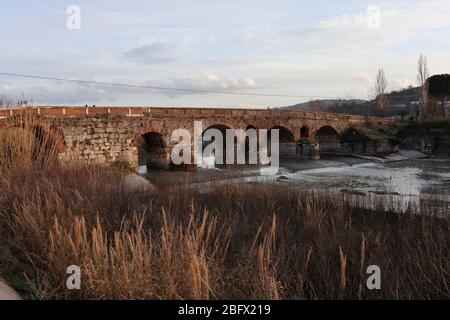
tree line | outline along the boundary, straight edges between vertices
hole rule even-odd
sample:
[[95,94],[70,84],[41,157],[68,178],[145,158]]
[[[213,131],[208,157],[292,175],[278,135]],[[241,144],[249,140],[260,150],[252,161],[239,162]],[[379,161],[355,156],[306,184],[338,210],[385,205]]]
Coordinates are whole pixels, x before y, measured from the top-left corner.
[[[442,118],[446,118],[446,109],[450,96],[450,74],[441,74],[430,76],[427,57],[426,55],[421,54],[418,61],[417,70],[417,76],[419,96],[419,101],[418,108],[416,111],[416,117],[418,121],[429,119]],[[374,114],[378,116],[386,116],[389,112],[389,95],[387,91],[387,80],[385,72],[383,68],[380,68],[377,73],[375,84]]]

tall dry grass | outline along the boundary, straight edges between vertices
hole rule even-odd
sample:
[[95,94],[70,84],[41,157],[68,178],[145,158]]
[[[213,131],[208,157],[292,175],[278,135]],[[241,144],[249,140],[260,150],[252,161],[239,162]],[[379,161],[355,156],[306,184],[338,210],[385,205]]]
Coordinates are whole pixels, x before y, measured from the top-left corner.
[[10,119],[4,120],[0,124],[0,167],[1,173],[6,174],[10,171],[19,170],[26,170],[36,166],[45,169],[55,164],[57,153],[56,146],[50,135],[45,132],[45,124],[38,121],[31,115],[27,115],[25,111],[23,114]]
[[[435,299],[450,298],[450,219],[433,216],[432,204],[423,203],[421,215],[411,210],[402,214],[395,213],[380,197],[369,200],[349,199],[349,195],[298,190],[287,187],[265,185],[216,185],[210,191],[201,193],[187,187],[162,187],[155,193],[132,192],[120,186],[121,170],[77,165],[61,167],[44,158],[37,157],[33,147],[15,147],[19,150],[2,155],[0,185],[0,272],[27,297],[45,299]],[[77,264],[82,269],[82,286],[80,291],[69,291],[66,287],[66,267]],[[374,264],[380,266],[382,273],[382,290],[371,291],[366,288],[367,267]],[[26,142],[37,135],[12,135],[1,146],[10,151],[9,143],[17,144],[14,137],[25,140],[25,145],[45,146],[40,142]],[[8,136],[1,130],[0,137]]]

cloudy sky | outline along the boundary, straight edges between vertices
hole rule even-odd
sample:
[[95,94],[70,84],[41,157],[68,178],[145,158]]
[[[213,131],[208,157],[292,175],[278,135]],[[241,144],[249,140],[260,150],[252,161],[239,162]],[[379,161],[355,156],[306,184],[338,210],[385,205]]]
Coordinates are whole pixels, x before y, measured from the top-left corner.
[[[0,72],[172,88],[265,94],[294,95],[299,97],[278,97],[208,94],[79,84],[0,76],[0,94],[16,99],[23,94],[36,104],[81,105],[87,104],[106,105],[187,106],[224,107],[273,107],[294,104],[315,97],[365,98],[372,94],[375,75],[378,68],[383,66],[387,75],[390,89],[397,89],[416,83],[416,67],[418,56],[422,53],[427,54],[431,73],[450,73],[450,0],[415,0],[381,1],[349,0],[345,1],[325,0],[306,1],[298,0],[230,0],[226,1],[210,0],[130,0],[14,1],[0,0],[0,47]],[[80,9],[80,29],[77,29],[76,11],[67,10],[74,5]]]

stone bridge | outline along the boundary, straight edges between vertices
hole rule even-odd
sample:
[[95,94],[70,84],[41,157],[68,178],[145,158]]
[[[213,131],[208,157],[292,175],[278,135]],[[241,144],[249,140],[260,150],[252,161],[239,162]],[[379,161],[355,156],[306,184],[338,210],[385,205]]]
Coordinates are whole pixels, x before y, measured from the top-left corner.
[[379,118],[279,109],[223,109],[201,108],[107,107],[34,107],[36,108],[0,109],[0,127],[20,127],[25,117],[31,116],[36,137],[44,135],[53,141],[59,153],[58,157],[61,162],[80,161],[109,164],[119,161],[125,161],[133,167],[140,165],[151,165],[157,167],[170,167],[170,155],[172,148],[176,143],[171,141],[172,131],[176,129],[186,129],[194,136],[194,121],[202,121],[203,131],[209,128],[226,129],[280,129],[280,156],[299,157],[312,155],[305,146],[317,145],[321,153],[336,151],[339,147],[339,136],[345,131],[351,128],[387,128],[395,126],[395,121]]

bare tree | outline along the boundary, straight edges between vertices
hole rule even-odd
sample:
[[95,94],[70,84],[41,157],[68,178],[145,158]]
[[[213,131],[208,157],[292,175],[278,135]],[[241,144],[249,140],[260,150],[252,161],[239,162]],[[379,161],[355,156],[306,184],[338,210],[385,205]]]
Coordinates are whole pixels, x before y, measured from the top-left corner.
[[428,115],[429,96],[428,95],[428,83],[429,73],[427,59],[427,55],[421,54],[418,61],[418,70],[417,79],[420,87],[419,90],[420,99],[419,112],[419,121],[425,119]]
[[10,100],[5,96],[1,95],[3,96],[0,96],[0,108],[7,108],[11,106],[12,104]]
[[22,90],[22,95],[20,99],[17,101],[16,106],[19,107],[24,107],[24,108],[33,106],[33,100],[29,100],[25,95],[23,91]]
[[26,97],[24,93],[22,91],[22,96],[15,102],[3,95],[0,95],[0,108],[8,108],[15,107],[13,108],[21,107],[25,108],[34,106],[33,105],[33,101],[32,99],[30,100]]
[[384,70],[385,69],[381,68],[378,71],[376,78],[375,91],[375,96],[376,96],[375,100],[377,108],[376,112],[378,116],[379,115],[383,116],[388,110],[388,99],[386,93],[387,95],[387,82]]

